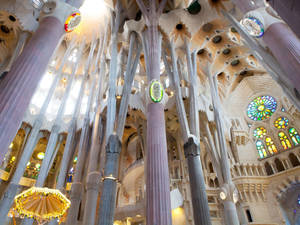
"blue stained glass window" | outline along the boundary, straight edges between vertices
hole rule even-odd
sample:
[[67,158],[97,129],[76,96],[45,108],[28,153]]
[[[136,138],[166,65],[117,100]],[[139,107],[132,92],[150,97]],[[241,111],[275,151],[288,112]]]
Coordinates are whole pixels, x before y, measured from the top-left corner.
[[275,112],[277,107],[277,103],[275,99],[273,97],[269,96],[262,96],[255,98],[248,106],[247,110],[247,114],[249,118],[255,121],[261,121],[270,118],[274,112]]

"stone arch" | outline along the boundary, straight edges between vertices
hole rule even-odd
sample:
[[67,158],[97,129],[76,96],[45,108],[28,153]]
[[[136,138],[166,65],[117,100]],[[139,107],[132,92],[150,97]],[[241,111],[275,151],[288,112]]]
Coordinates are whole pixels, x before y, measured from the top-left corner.
[[281,172],[285,170],[283,165],[282,161],[277,158],[274,160],[274,161],[276,168],[278,172]]
[[295,155],[296,154],[290,153],[288,157],[290,162],[291,162],[292,166],[295,167],[300,165],[300,163],[298,159]]

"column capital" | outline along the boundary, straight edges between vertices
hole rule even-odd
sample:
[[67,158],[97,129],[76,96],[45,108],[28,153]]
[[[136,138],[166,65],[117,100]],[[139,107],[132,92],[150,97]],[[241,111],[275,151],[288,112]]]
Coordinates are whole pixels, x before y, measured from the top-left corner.
[[106,153],[115,153],[120,154],[121,148],[122,145],[120,139],[119,141],[119,137],[115,134],[114,134],[110,135],[110,136],[108,140],[108,142],[106,146]]
[[40,19],[42,19],[48,17],[54,17],[58,19],[62,24],[65,24],[65,22],[67,19],[71,14],[79,12],[80,11],[76,8],[72,6],[61,0],[50,0],[45,3],[41,11]]
[[[263,7],[247,12],[242,20],[242,24],[246,29],[246,25],[243,25],[243,20],[244,22],[246,18],[255,18],[255,19],[259,21],[257,22],[262,24],[264,31],[265,32],[272,24],[277,23],[284,23],[283,21],[276,17],[276,15],[267,7]],[[248,29],[247,30],[249,33]]]
[[184,153],[186,158],[190,157],[199,156],[200,154],[200,144],[198,139],[194,136],[190,136],[188,139],[188,140],[184,145]]
[[239,197],[238,195],[238,191],[234,183],[227,184],[229,183],[225,183],[220,187],[219,198],[223,201],[231,201],[235,203],[237,202]]

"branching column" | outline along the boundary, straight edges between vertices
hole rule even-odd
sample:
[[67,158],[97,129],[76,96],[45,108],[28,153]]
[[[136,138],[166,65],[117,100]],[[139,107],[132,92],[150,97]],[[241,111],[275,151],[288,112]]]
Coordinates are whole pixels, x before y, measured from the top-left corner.
[[[104,60],[105,56],[104,53],[104,49],[106,42],[107,33],[105,30],[104,38],[99,40],[99,46],[101,46],[97,52],[95,69],[94,73],[96,77],[96,72],[99,72],[99,68],[98,63],[100,57],[101,59],[100,68],[100,72],[98,75],[98,80],[95,79],[92,86],[92,92],[88,99],[87,108],[85,114],[82,128],[81,132],[78,152],[77,156],[78,160],[76,166],[75,173],[73,181],[71,188],[71,196],[70,194],[71,205],[68,211],[67,224],[69,225],[75,224],[77,221],[78,210],[79,210],[83,190],[82,185],[82,174],[86,157],[88,150],[89,145],[90,123],[90,115],[94,98],[95,97],[96,101],[96,108],[99,104],[98,98],[100,94],[101,90],[101,86],[103,78],[103,73],[105,65]],[[96,87],[96,82],[98,86]]]
[[226,140],[225,136],[219,107],[220,105],[218,94],[217,86],[211,74],[208,71],[207,74],[210,86],[212,102],[213,104],[214,117],[216,125],[218,142],[220,151],[220,164],[222,169],[223,179],[224,182],[221,191],[224,195],[224,199],[222,201],[224,208],[224,212],[226,225],[239,225],[239,221],[236,208],[234,201],[233,194],[234,196],[235,187],[232,181],[229,160],[228,156]]
[[[194,136],[191,136],[188,124],[182,96],[177,65],[177,59],[174,44],[172,40],[170,44],[171,52],[171,57],[172,61],[173,73],[172,73],[167,61],[165,54],[163,54],[163,58],[165,63],[165,67],[169,75],[172,79],[175,88],[176,94],[176,106],[180,123],[181,131],[183,138],[185,142],[184,147],[185,156],[187,160],[188,169],[189,173],[190,187],[192,200],[194,221],[196,225],[211,225],[210,219],[209,208],[207,199],[206,190],[200,157],[200,148],[199,137],[200,133],[199,124],[199,118],[197,106],[197,98],[196,91],[197,89],[195,60],[191,59],[189,46],[186,40],[186,48],[187,60],[189,68],[190,76],[190,82],[193,87],[190,91],[190,105],[194,104],[192,107],[190,106],[190,116],[191,132]],[[195,59],[195,55],[193,55],[193,59]],[[195,65],[193,67],[193,60]]]
[[[164,110],[164,105],[160,103],[149,102],[147,106],[147,131],[146,174],[146,218],[147,224],[156,225],[168,225],[172,224],[171,216],[170,193],[170,187],[167,150],[165,125]],[[161,37],[158,30],[158,22],[166,1],[161,1],[159,7],[156,7],[156,1],[149,1],[149,11],[141,0],[136,0],[142,12],[146,22],[147,27],[146,40],[144,44],[144,53],[146,61],[148,83],[154,80],[160,80],[161,41]]]
[[140,58],[141,46],[139,45],[135,59],[132,66],[131,64],[132,60],[132,56],[134,43],[137,43],[137,36],[133,31],[130,35],[130,43],[125,75],[125,82],[122,93],[122,98],[121,102],[118,116],[117,131],[117,135],[113,134],[109,137],[108,142],[106,148],[106,158],[103,181],[103,185],[101,197],[100,202],[99,225],[104,225],[113,224],[116,201],[117,185],[117,180],[119,168],[119,160],[121,148],[122,145],[120,140],[122,140],[124,128],[128,107],[128,103],[134,76],[136,71],[137,66]]

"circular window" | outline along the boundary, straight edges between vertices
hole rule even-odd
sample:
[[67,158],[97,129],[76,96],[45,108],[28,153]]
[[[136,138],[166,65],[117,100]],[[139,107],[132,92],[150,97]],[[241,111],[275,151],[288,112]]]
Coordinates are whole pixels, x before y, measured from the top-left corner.
[[259,121],[270,118],[272,115],[276,110],[277,104],[276,100],[273,97],[269,96],[262,96],[255,98],[248,106],[247,110],[247,114],[249,118],[255,121]]
[[266,135],[266,129],[263,127],[257,127],[253,132],[254,137],[259,138],[261,138]]
[[274,123],[274,126],[279,129],[283,129],[287,127],[289,123],[289,120],[287,118],[283,117],[279,117]]

